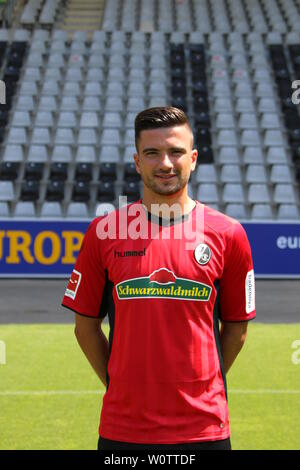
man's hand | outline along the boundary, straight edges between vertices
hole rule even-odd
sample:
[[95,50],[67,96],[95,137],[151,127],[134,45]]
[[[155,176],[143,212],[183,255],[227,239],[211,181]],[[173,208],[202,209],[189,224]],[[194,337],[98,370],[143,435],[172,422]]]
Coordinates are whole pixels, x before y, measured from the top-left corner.
[[75,314],[75,335],[80,346],[85,355],[93,368],[104,385],[106,386],[106,372],[108,357],[108,342],[101,328],[102,319],[86,317],[81,315]]

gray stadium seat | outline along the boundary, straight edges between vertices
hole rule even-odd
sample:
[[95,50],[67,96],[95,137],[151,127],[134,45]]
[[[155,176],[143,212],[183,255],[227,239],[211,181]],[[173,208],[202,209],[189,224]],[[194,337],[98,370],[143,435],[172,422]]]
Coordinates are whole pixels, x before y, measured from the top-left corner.
[[23,149],[21,145],[9,144],[8,143],[5,147],[3,157],[3,161],[20,162],[24,161],[24,153]]
[[50,218],[62,217],[62,211],[61,204],[58,202],[51,202],[45,201],[42,206],[41,211],[41,217],[52,217]]
[[220,179],[222,183],[231,183],[229,182],[236,183],[241,183],[242,179],[242,176],[240,168],[238,165],[233,165],[227,164],[229,165],[223,165],[221,169],[220,175]]
[[232,114],[226,113],[220,113],[217,115],[216,122],[216,127],[219,129],[231,129],[235,128],[235,123]]
[[275,185],[273,196],[274,202],[278,203],[295,204],[296,200],[293,187],[289,184],[285,184],[279,183]]
[[200,164],[202,165],[198,165],[196,172],[196,181],[200,183],[200,182],[207,183],[216,183],[217,181],[217,175],[216,168],[214,165],[208,164]]
[[251,214],[251,218],[254,219],[270,219],[273,217],[272,212],[271,206],[268,204],[261,204],[257,203],[252,206]]
[[119,130],[115,129],[104,128],[102,133],[101,140],[101,144],[104,145],[120,145],[121,143],[121,138]]
[[229,216],[235,218],[239,220],[248,218],[247,217],[247,213],[244,204],[238,204],[230,203],[226,205],[226,209],[225,213]]
[[264,129],[280,129],[280,123],[278,115],[273,113],[264,113],[262,116],[261,123],[261,127]]
[[115,206],[113,204],[107,203],[100,203],[102,204],[98,204],[96,207],[95,213],[96,217],[102,216],[111,212],[115,210]]
[[53,96],[41,96],[38,108],[41,111],[53,111],[51,112],[57,111],[57,102],[55,97]]
[[101,110],[101,106],[99,97],[95,96],[85,96],[83,101],[82,110],[86,112],[95,112],[99,111],[100,108]]
[[11,127],[8,133],[8,137],[7,142],[10,144],[21,144],[25,145],[27,142],[27,137],[26,128],[22,127]]
[[28,162],[40,162],[42,163],[47,161],[47,149],[45,145],[31,145],[28,150],[28,156],[27,158]]
[[9,206],[7,202],[0,202],[0,217],[9,217],[10,215]]
[[19,92],[19,96],[24,96],[26,95],[35,96],[38,94],[38,90],[36,82],[32,81],[23,81],[20,88]]
[[276,146],[283,147],[284,145],[283,137],[281,131],[279,130],[267,130],[265,133],[264,138],[264,142],[265,146]]
[[244,164],[264,164],[264,158],[262,150],[262,148],[257,146],[258,147],[249,146],[247,147],[246,147],[243,153],[243,160]]
[[72,129],[68,128],[57,128],[56,134],[55,137],[55,144],[64,145],[74,145],[74,135]]
[[102,94],[102,90],[101,85],[99,82],[95,82],[89,81],[91,82],[87,82],[85,87],[84,90],[84,96],[101,96]]
[[70,128],[76,128],[77,122],[75,112],[71,111],[61,111],[59,115],[57,123],[57,127]]
[[44,76],[44,80],[50,81],[52,80],[61,84],[62,82],[62,77],[63,75],[61,69],[52,67],[54,68],[46,68]]
[[44,145],[49,145],[51,142],[51,137],[48,128],[37,127],[33,129],[33,131],[31,140],[31,144]]
[[96,112],[84,112],[81,114],[80,123],[80,127],[87,128],[98,128],[99,126],[99,122],[98,117]]
[[258,184],[254,183],[249,185],[248,194],[248,199],[250,203],[270,203],[270,195],[268,190],[268,186],[265,184]]
[[88,218],[89,216],[88,209],[86,204],[81,202],[72,202],[68,205],[67,212],[67,217],[72,218]]
[[116,128],[120,129],[122,123],[120,113],[114,112],[107,112],[105,113],[104,114],[102,124],[103,128]]
[[258,125],[256,117],[257,116],[253,113],[241,113],[238,123],[240,129],[257,129]]
[[286,165],[279,165],[274,164],[271,168],[270,177],[270,181],[273,183],[292,183],[292,180],[290,170],[288,166]]
[[30,127],[31,123],[31,121],[29,111],[15,111],[11,121],[11,126],[14,127]]
[[299,212],[297,206],[293,204],[279,204],[278,209],[278,219],[297,220],[298,222],[299,218]]
[[235,131],[229,130],[220,130],[218,134],[217,139],[218,144],[220,147],[227,146],[233,147],[237,146],[237,140]]
[[[106,91],[106,95],[109,96],[117,96],[124,97],[125,93],[125,90],[123,85],[122,82],[114,81],[110,81],[107,85]],[[96,93],[92,93],[95,94],[96,96]]]
[[105,112],[122,112],[124,108],[124,106],[123,99],[119,97],[108,96],[106,99],[105,106]]
[[197,198],[200,202],[207,203],[216,202],[217,204],[219,200],[218,191],[217,185],[213,184],[207,184],[203,183],[198,186],[197,194]]
[[97,145],[98,141],[97,134],[95,130],[96,129],[86,128],[80,128],[78,138],[78,145]]
[[96,155],[94,146],[90,145],[80,145],[82,146],[78,146],[76,156],[76,162],[80,162],[93,163],[96,161]]
[[242,184],[238,183],[227,183],[224,185],[223,192],[223,201],[227,203],[244,203],[244,195],[243,188]]
[[58,96],[60,93],[60,87],[57,81],[46,79],[43,84],[43,85],[41,93],[44,96]]
[[267,176],[266,172],[265,167],[264,165],[259,165],[251,164],[247,166],[245,178],[246,182],[251,183],[267,183]]
[[131,145],[127,145],[126,147],[125,145],[124,158],[124,163],[133,163],[133,156],[136,152],[136,150],[135,146]]
[[288,162],[287,154],[285,148],[281,147],[269,147],[267,150],[266,160],[269,165],[274,164],[287,164]]
[[14,212],[14,216],[17,217],[35,217],[36,215],[34,203],[30,201],[18,201],[16,204]]
[[52,156],[51,160],[54,162],[71,162],[72,160],[72,154],[71,149],[69,145],[57,144],[59,145],[54,145],[52,152]]
[[53,113],[49,111],[38,111],[36,114],[35,120],[35,124],[33,124],[37,127],[46,127],[50,128],[53,127],[54,124]]
[[229,147],[221,147],[218,158],[220,164],[239,164],[239,155],[237,147],[233,147],[227,146]]
[[258,131],[254,130],[243,130],[241,134],[241,145],[244,146],[259,146],[260,144],[260,136]]
[[79,107],[78,98],[75,96],[63,96],[61,101],[61,105],[60,107],[61,111],[74,111],[74,112],[78,111]]
[[101,163],[102,162],[112,162],[112,163],[121,161],[119,147],[115,145],[102,145],[101,148],[99,158]]
[[14,199],[14,187],[12,182],[10,181],[0,181],[0,201],[13,201]]
[[237,112],[242,113],[242,112],[249,113],[254,113],[255,111],[254,102],[253,104],[253,99],[248,97],[239,97],[236,102],[236,106],[235,107]]
[[73,96],[77,97],[80,96],[81,92],[81,88],[79,84],[76,82],[65,82],[65,84],[63,90],[63,95],[66,96]]

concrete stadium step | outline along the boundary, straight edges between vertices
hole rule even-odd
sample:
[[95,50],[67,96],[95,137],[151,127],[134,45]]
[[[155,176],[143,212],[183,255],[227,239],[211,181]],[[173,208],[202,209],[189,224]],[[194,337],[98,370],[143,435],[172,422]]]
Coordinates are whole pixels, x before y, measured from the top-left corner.
[[101,29],[103,16],[105,5],[105,0],[88,0],[84,2],[80,0],[70,0],[67,4],[62,21],[61,28],[62,29],[68,32],[70,36],[77,30],[84,31],[92,35],[94,31]]

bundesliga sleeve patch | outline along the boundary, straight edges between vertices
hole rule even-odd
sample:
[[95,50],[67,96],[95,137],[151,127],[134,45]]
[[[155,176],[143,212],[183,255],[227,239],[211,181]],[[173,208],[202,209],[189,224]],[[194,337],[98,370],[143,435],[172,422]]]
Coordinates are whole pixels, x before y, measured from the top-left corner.
[[81,279],[81,273],[74,269],[72,273],[68,284],[65,292],[65,296],[69,297],[73,300],[75,299],[77,291],[79,287]]
[[246,278],[245,286],[246,300],[246,313],[249,314],[254,310],[255,310],[255,285],[254,270],[252,270],[247,273]]

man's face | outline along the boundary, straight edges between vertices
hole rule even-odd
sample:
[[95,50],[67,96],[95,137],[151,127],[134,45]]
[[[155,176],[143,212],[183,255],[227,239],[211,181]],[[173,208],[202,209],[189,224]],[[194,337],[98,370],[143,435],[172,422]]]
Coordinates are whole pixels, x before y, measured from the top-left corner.
[[145,130],[140,133],[138,144],[138,153],[134,157],[137,172],[141,175],[144,185],[153,192],[160,195],[172,195],[182,190],[187,184],[190,177],[190,173],[195,169],[197,157],[197,150],[193,149],[193,137],[190,128],[186,125],[179,125],[173,127],[161,128],[150,130]]

